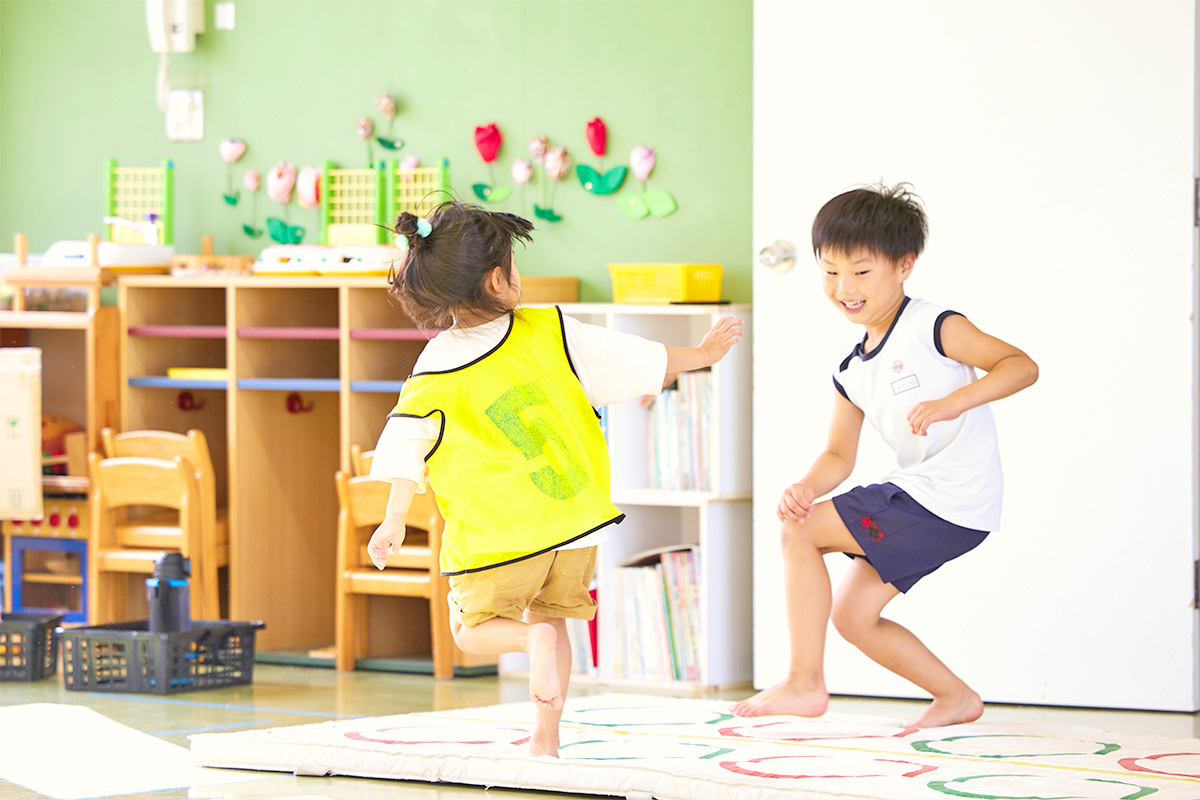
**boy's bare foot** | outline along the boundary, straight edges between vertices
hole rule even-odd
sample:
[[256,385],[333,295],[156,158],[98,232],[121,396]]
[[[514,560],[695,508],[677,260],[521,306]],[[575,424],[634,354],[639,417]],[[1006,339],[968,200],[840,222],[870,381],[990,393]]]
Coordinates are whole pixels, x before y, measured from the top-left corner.
[[968,688],[964,694],[947,698],[935,698],[925,714],[913,724],[919,728],[931,728],[971,722],[980,718],[983,714],[984,706],[980,696]]
[[558,757],[559,739],[557,729],[549,732],[541,732],[535,728],[529,742],[530,752],[531,756],[545,756]]
[[549,624],[539,623],[530,626],[528,634],[528,653],[530,660],[530,698],[538,708],[554,711],[562,710],[563,705],[562,688],[558,672],[556,653],[557,631]]
[[821,687],[805,690],[799,689],[785,681],[734,705],[732,711],[736,716],[750,717],[776,715],[789,715],[805,717],[819,717],[827,711],[829,698],[828,693]]

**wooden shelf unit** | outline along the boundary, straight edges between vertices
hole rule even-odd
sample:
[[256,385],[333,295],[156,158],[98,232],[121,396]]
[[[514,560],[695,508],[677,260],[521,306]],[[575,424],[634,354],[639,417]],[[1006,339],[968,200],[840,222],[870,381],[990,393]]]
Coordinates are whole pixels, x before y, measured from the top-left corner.
[[[390,300],[382,277],[225,276],[182,278],[130,275],[119,282],[124,322],[120,380],[124,394],[123,428],[203,429],[213,452],[220,496],[228,499],[231,530],[230,607],[233,619],[266,621],[259,640],[262,651],[295,652],[322,648],[333,640],[335,537],[337,509],[333,473],[347,469],[351,444],[372,448],[429,334],[419,331]],[[605,620],[607,575],[635,552],[668,545],[698,545],[702,552],[703,670],[697,687],[739,684],[750,680],[750,346],[748,338],[714,369],[713,473],[710,491],[669,491],[651,488],[646,476],[646,410],[634,402],[607,409],[615,497],[628,519],[612,530],[599,560],[601,679],[619,680],[604,660],[619,621]],[[749,306],[647,306],[563,303],[563,311],[582,320],[677,345],[695,346],[719,316],[734,313],[750,323]],[[206,382],[167,378],[171,367],[227,368],[229,380]],[[177,394],[191,391],[193,410],[181,410]],[[413,641],[427,639],[415,630],[424,617],[414,617]]]

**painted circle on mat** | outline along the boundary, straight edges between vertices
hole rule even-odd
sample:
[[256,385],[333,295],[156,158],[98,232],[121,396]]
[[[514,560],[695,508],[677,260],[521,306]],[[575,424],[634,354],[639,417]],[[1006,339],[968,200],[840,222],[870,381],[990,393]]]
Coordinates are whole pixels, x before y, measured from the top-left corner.
[[722,728],[718,731],[722,736],[767,741],[810,741],[817,740],[883,738],[902,737],[920,729],[895,726],[886,727],[880,726],[857,730],[852,729],[846,722],[827,722],[817,719],[803,719],[753,723]]
[[[1127,770],[1180,777],[1200,778],[1200,753],[1185,753],[1169,753],[1122,759],[1118,763]],[[1152,766],[1148,766],[1145,762],[1155,762]]]
[[356,731],[346,732],[345,737],[352,740],[393,745],[453,744],[476,745],[501,744],[517,744],[527,739],[529,734],[526,730],[514,728],[496,728],[464,726],[401,726],[393,728],[385,728],[370,732]]
[[1062,800],[1066,798],[1087,798],[1091,800],[1133,800],[1157,793],[1157,789],[1116,780],[1085,778],[1067,775],[1059,776],[1013,774],[969,776],[945,781],[933,781],[928,784],[929,788],[946,795],[975,800]]
[[[600,727],[622,728],[644,726],[685,726],[705,724],[718,724],[734,718],[734,714],[713,710],[687,708],[669,709],[660,706],[648,707],[622,707],[583,709],[564,715],[562,722]],[[669,711],[670,719],[665,718]]]
[[653,740],[624,737],[617,739],[607,739],[572,742],[559,747],[560,756],[573,760],[605,760],[684,759],[691,761],[718,758],[732,753],[733,749],[709,743]]
[[772,756],[754,759],[721,762],[720,766],[730,772],[755,777],[773,779],[853,778],[888,777],[914,777],[937,769],[937,767],[894,759],[864,759],[860,756],[790,755],[786,756]]
[[997,759],[1073,755],[1106,755],[1120,749],[1119,744],[1021,734],[985,734],[979,735],[948,737],[944,739],[912,742],[912,748],[918,752]]

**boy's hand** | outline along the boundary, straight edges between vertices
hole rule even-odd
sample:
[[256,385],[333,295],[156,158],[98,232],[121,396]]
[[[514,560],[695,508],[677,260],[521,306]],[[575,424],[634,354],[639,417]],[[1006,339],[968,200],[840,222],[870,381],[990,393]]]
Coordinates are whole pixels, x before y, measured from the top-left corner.
[[802,522],[811,512],[815,498],[813,491],[808,486],[801,482],[792,485],[785,489],[781,497],[777,511],[778,518],[782,521]]
[[722,359],[736,343],[742,339],[743,333],[742,329],[743,321],[732,317],[727,316],[719,319],[705,336],[700,344],[700,348],[709,360],[709,365],[714,364]]
[[387,555],[391,553],[398,553],[405,537],[406,529],[403,520],[398,524],[390,520],[386,520],[377,527],[372,535],[367,548],[368,555],[374,566],[381,570],[385,568]]
[[948,396],[937,400],[921,402],[912,408],[907,416],[907,420],[910,424],[912,433],[919,436],[926,436],[929,426],[935,422],[953,420],[961,415],[962,410],[950,401]]

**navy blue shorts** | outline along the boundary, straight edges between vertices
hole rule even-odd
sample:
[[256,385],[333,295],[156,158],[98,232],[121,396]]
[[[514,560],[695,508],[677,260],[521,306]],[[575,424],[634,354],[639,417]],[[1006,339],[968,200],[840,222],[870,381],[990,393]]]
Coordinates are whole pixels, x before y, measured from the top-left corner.
[[934,515],[894,484],[885,483],[859,487],[831,499],[844,523],[884,583],[889,583],[902,592],[906,592],[919,580],[947,562],[971,550],[983,542],[988,533],[955,525]]

